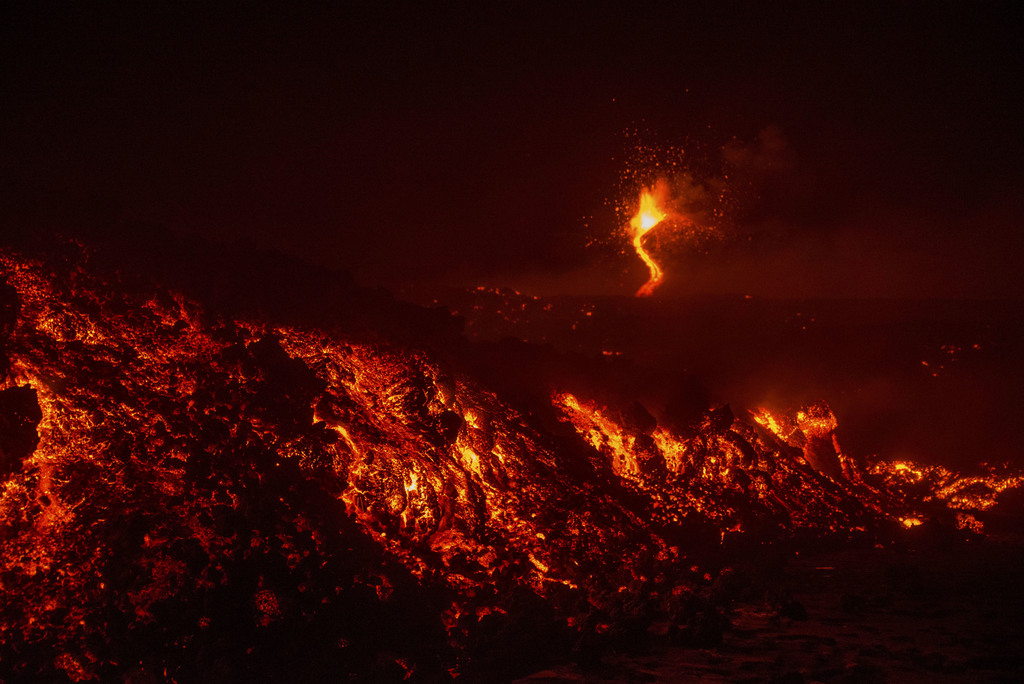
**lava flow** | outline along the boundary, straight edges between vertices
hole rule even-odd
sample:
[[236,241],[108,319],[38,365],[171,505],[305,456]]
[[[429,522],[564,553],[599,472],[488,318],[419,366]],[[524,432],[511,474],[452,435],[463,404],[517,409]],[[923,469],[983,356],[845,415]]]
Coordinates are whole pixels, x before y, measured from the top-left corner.
[[632,230],[632,243],[636,252],[649,269],[650,275],[648,281],[637,291],[636,296],[650,296],[663,280],[664,276],[663,271],[643,246],[643,238],[669,215],[663,208],[667,187],[664,181],[659,181],[652,189],[645,188],[641,191],[637,213],[630,219],[630,226]]
[[[920,522],[948,519],[970,535],[1000,492],[1022,484],[1018,476],[966,478],[906,462],[864,463],[840,450],[835,415],[821,402],[793,414],[734,414],[728,406],[707,407],[686,424],[666,420],[628,398],[602,405],[581,392],[558,391],[526,411],[432,352],[361,333],[212,313],[180,293],[91,269],[87,252],[48,260],[0,252],[7,286],[0,287],[0,590],[0,681],[388,681],[500,681],[567,652],[641,630],[657,615],[687,616],[718,572],[702,558],[725,544],[771,545],[796,538],[885,540]],[[524,364],[519,376],[545,387],[550,378],[531,378]],[[654,201],[641,210],[665,216]]]

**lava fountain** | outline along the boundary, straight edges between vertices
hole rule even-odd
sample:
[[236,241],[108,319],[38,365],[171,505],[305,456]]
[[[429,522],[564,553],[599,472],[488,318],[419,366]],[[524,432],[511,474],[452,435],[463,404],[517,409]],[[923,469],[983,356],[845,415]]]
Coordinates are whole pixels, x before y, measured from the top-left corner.
[[650,296],[663,280],[664,272],[645,249],[643,245],[643,237],[656,227],[661,224],[668,214],[663,208],[667,187],[663,181],[659,181],[651,189],[643,188],[640,195],[639,207],[636,213],[630,221],[633,247],[638,255],[648,267],[650,274],[648,281],[637,291],[636,296]]

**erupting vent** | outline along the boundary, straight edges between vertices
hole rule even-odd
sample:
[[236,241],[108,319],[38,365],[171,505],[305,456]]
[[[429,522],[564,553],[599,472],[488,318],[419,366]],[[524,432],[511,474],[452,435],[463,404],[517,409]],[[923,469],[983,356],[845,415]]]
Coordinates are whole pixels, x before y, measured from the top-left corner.
[[639,207],[636,214],[630,221],[630,226],[632,234],[633,247],[650,271],[650,279],[637,291],[637,296],[650,296],[665,277],[662,270],[643,246],[643,238],[667,217],[667,213],[663,208],[666,186],[664,182],[658,184],[651,190],[645,189],[641,192]]
[[968,479],[907,463],[859,464],[838,447],[835,416],[821,403],[788,417],[762,411],[745,418],[722,406],[686,428],[665,428],[640,406],[623,412],[565,392],[552,395],[553,406],[582,438],[556,434],[420,350],[362,342],[326,331],[215,317],[182,296],[160,290],[138,295],[79,266],[55,268],[8,253],[1,260],[13,292],[5,293],[2,348],[7,381],[0,395],[0,593],[0,662],[11,677],[45,677],[61,671],[74,681],[109,680],[140,672],[178,682],[244,676],[304,680],[324,671],[376,680],[436,679],[449,673],[471,678],[518,657],[506,653],[510,633],[539,651],[601,625],[587,617],[637,601],[646,604],[684,595],[706,573],[688,553],[732,539],[760,543],[798,535],[884,537],[891,528],[948,515],[970,530],[1000,490],[1021,484],[1017,477]]

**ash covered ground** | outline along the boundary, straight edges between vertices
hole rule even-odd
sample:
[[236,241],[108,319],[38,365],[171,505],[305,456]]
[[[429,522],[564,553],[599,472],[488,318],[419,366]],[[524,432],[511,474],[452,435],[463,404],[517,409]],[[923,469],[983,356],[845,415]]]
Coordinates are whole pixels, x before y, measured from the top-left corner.
[[[903,546],[793,555],[784,560],[764,557],[720,597],[724,629],[701,647],[676,645],[670,623],[655,624],[642,646],[609,653],[597,668],[563,663],[518,680],[521,684],[656,682],[1011,682],[1020,679],[1022,636],[1019,619],[1024,600],[1017,580],[1023,560],[1020,544],[987,543],[958,546],[940,545],[918,538]],[[771,599],[781,594],[791,601],[783,610],[772,606]]]

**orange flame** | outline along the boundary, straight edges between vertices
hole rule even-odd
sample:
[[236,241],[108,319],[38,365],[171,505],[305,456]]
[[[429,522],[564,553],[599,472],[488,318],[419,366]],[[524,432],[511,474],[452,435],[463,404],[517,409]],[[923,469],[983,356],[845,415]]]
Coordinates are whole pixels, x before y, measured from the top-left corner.
[[650,272],[649,280],[637,291],[636,296],[650,296],[665,277],[661,268],[644,248],[642,242],[644,236],[663,221],[669,215],[662,207],[666,190],[665,183],[660,181],[651,189],[643,188],[640,195],[638,211],[630,221],[635,251],[647,266]]

